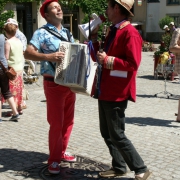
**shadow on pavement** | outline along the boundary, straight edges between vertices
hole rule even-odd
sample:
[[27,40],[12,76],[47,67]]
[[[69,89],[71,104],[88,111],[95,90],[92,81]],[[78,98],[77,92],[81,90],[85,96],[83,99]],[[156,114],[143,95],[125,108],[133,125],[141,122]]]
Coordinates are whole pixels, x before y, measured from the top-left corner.
[[154,97],[155,99],[155,96],[153,95],[140,94],[135,95],[138,97],[146,98],[150,98]]
[[153,95],[142,94],[138,94],[136,95],[137,97],[148,98],[159,98],[164,99],[175,100],[179,100],[180,99],[180,95],[173,95],[175,94],[169,95],[169,99],[168,96],[166,94],[165,95],[163,91],[161,92],[159,92]]
[[3,109],[10,109],[12,108],[8,105],[4,105],[3,103],[2,108]]
[[136,77],[140,78],[149,79],[150,80],[154,80],[154,76],[150,75],[139,75]]
[[[159,74],[158,79],[154,79],[154,76],[150,75],[138,75],[138,78],[141,78],[151,80],[153,80],[160,81],[158,80],[163,81],[166,79],[162,76],[164,75],[160,75]],[[174,82],[171,82],[171,81],[169,77],[167,79],[167,83],[168,81],[172,83]],[[177,82],[176,83],[177,85]]]
[[[33,166],[35,164],[39,164],[47,160],[48,159],[48,155],[43,153],[30,151],[20,151],[16,149],[8,149],[2,148],[4,149],[0,149],[0,173],[2,172],[11,171],[9,170],[16,171],[22,171],[23,169],[22,170],[23,166],[25,168]],[[12,160],[14,160],[13,163],[12,165]]]
[[131,124],[137,125],[140,126],[148,126],[146,125],[153,126],[160,126],[169,127],[180,128],[179,123],[177,122],[177,126],[171,124],[172,122],[176,122],[176,121],[167,120],[161,119],[156,119],[149,117],[145,118],[139,117],[134,117],[132,118],[126,117],[126,123]]
[[[106,170],[110,168],[109,166],[83,157],[81,156],[77,156],[77,162],[72,163],[66,162],[61,162],[61,173],[56,175],[53,175],[48,172],[48,165],[44,163],[47,160],[48,156],[47,154],[37,152],[29,151],[19,151],[15,149],[0,149],[0,173],[5,171],[7,179],[9,176],[13,180],[15,176],[17,178],[15,179],[30,178],[36,180],[41,180],[39,179],[48,180],[82,180],[88,180],[92,179],[103,180],[108,178],[103,178],[99,177],[98,172]],[[133,178],[127,177],[123,176],[125,177],[117,177],[114,179],[119,180],[133,180]],[[111,180],[115,178],[109,178],[107,180]],[[14,163],[12,163],[12,159],[14,159]]]

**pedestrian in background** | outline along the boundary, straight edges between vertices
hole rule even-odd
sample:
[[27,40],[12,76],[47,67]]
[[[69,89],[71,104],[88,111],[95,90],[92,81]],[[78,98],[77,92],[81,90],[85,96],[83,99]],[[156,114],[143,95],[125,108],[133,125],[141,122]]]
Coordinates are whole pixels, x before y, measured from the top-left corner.
[[173,23],[175,22],[171,22],[169,23],[170,29],[170,30],[171,36],[176,28],[175,24]]
[[161,41],[161,45],[167,50],[165,51],[169,51],[169,47],[171,39],[171,36],[173,35],[171,35],[169,27],[166,25],[162,28],[164,29],[164,34],[162,36]]
[[[0,87],[1,91],[0,96],[0,122],[2,122],[1,116],[2,116],[1,108],[2,104],[1,99],[3,94],[3,98],[7,101],[11,108],[13,113],[12,118],[11,116],[10,120],[15,121],[17,121],[19,119],[19,115],[17,110],[16,107],[13,96],[12,95],[12,94],[9,89],[9,80],[7,76],[3,70],[2,66],[0,64]],[[4,53],[5,51],[5,38],[3,34],[0,34],[0,62],[5,66],[3,67],[8,68],[8,63]]]
[[5,46],[5,56],[8,62],[8,64],[9,66],[14,68],[17,73],[17,77],[13,80],[11,81],[10,79],[10,90],[14,97],[14,98],[19,114],[23,114],[21,106],[23,99],[22,95],[23,85],[23,75],[24,61],[23,50],[23,46],[20,40],[17,38],[15,36],[17,28],[16,25],[15,25],[10,22],[6,22],[4,28],[5,34],[7,38]]
[[170,30],[168,26],[166,24],[163,28],[164,32],[165,30],[164,35],[169,34],[170,34]]
[[[16,32],[15,37],[19,39],[21,42],[23,46],[23,53],[26,49],[27,45],[27,39],[25,35],[19,30],[18,22],[14,19],[13,18],[9,18],[6,22],[6,24],[10,23],[15,25],[16,27]],[[26,109],[27,108],[26,101],[24,100],[22,100],[21,107],[21,109]],[[23,83],[23,87],[24,89],[24,85]]]
[[59,85],[54,82],[55,68],[56,62],[61,62],[62,58],[64,58],[64,52],[59,52],[59,46],[61,42],[60,38],[56,37],[45,29],[44,28],[54,31],[64,38],[68,41],[74,42],[74,39],[71,33],[69,34],[67,29],[63,27],[61,23],[63,19],[63,12],[60,5],[57,0],[45,0],[40,8],[40,12],[42,16],[47,22],[47,24],[41,28],[35,31],[31,40],[30,39],[30,44],[27,48],[25,52],[25,58],[30,59],[36,61],[41,61],[41,73],[44,79],[43,83],[44,85],[44,92],[46,97],[47,103],[47,120],[50,126],[49,133],[49,150],[50,152],[48,160],[49,168],[48,166],[48,171],[53,174],[57,174],[60,172],[60,168],[59,164],[61,160],[65,161],[72,162],[76,161],[76,157],[66,152],[67,147],[74,122],[74,118],[75,94],[67,87]]
[[[172,37],[169,48],[170,52],[171,52],[176,56],[175,65],[175,70],[174,70],[179,76],[180,79],[180,28],[176,28],[173,33],[172,36]],[[177,117],[176,121],[179,122],[180,122],[180,100],[179,98],[178,110]]]
[[[106,38],[104,52],[97,52],[97,57],[102,67],[102,74],[99,88],[98,105],[99,109],[100,131],[112,157],[112,169],[99,173],[100,176],[104,178],[118,176],[123,176],[127,173],[126,163],[131,171],[135,171],[135,180],[145,180],[149,179],[151,172],[147,168],[142,159],[129,139],[125,136],[125,109],[127,108],[128,100],[135,102],[136,98],[136,74],[141,61],[142,39],[137,30],[128,22],[129,16],[134,16],[130,10],[134,4],[134,0],[108,0],[108,4],[106,12],[108,20],[112,23],[109,33]],[[94,48],[98,49],[98,42],[93,42]],[[93,37],[95,36],[95,32],[93,32]]]

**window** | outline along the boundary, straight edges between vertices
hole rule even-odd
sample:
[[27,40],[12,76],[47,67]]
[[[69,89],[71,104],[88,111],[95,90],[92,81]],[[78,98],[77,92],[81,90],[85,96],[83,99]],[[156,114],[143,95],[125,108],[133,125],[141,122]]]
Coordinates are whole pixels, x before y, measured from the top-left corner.
[[174,22],[177,28],[180,24],[180,14],[179,13],[177,14],[167,14],[168,16],[174,19]]
[[159,2],[161,1],[159,0],[148,0],[148,3]]
[[167,5],[180,5],[180,0],[167,0]]

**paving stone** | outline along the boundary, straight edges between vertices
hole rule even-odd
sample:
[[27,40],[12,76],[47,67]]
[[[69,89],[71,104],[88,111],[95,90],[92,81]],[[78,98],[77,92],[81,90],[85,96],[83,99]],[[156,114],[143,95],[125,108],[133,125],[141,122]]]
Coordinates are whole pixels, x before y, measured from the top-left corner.
[[[142,52],[142,62],[137,75],[137,103],[129,102],[126,111],[126,135],[131,140],[146,164],[151,171],[153,171],[152,180],[180,180],[180,174],[179,168],[180,164],[180,123],[175,122],[176,117],[173,115],[177,112],[178,100],[180,96],[180,85],[178,81],[173,81],[167,80],[167,90],[173,94],[168,100],[164,94],[159,94],[158,97],[153,96],[157,93],[164,91],[164,80],[161,76],[157,81],[153,77],[153,69],[154,65],[153,56],[153,52]],[[48,132],[49,126],[46,120],[46,104],[42,84],[42,77],[40,77],[37,84],[25,85],[30,94],[30,99],[26,101],[27,106],[18,123],[11,122],[8,118],[3,117],[3,122],[0,126],[0,180],[19,180],[17,179],[36,180],[41,179],[38,174],[43,166],[37,166],[40,164],[46,164],[48,156]],[[92,159],[94,161],[111,166],[111,157],[107,148],[99,132],[98,109],[97,99],[77,94],[75,114],[75,122],[67,151],[83,157]],[[135,173],[128,171],[128,177],[133,177]],[[30,174],[23,169],[29,168]],[[2,108],[2,111],[5,112],[10,110]]]

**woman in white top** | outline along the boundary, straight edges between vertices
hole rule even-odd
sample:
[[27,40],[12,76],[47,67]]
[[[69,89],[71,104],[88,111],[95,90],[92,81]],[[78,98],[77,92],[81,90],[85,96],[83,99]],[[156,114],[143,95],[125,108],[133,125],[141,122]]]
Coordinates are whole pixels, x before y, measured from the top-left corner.
[[8,61],[8,64],[9,66],[14,68],[17,73],[17,76],[15,80],[11,81],[10,82],[10,90],[14,97],[14,98],[19,114],[22,114],[22,110],[21,105],[23,101],[22,93],[23,85],[23,73],[24,61],[23,50],[23,46],[20,40],[17,38],[15,36],[17,28],[15,25],[9,22],[7,22],[4,27],[6,37],[8,38],[5,45],[5,56]]

